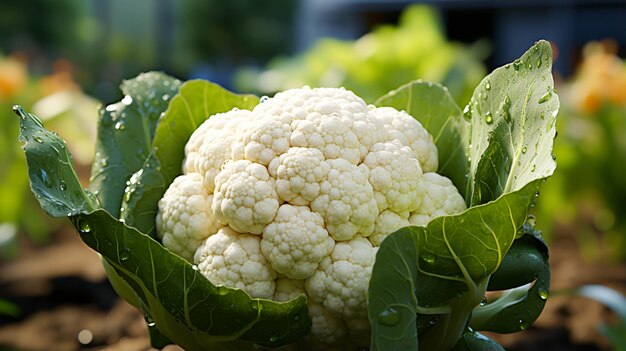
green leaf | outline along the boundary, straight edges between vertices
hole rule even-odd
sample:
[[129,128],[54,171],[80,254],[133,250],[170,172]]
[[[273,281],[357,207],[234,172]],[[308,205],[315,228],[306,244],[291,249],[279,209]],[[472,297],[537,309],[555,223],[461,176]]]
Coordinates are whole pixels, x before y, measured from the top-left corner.
[[[305,297],[301,296],[288,302],[282,303],[249,297],[243,290],[215,286],[186,261],[166,249],[149,236],[116,219],[96,203],[93,196],[79,184],[66,151],[58,155],[55,150],[65,150],[65,144],[58,136],[44,129],[36,117],[18,110],[21,118],[22,140],[26,141],[25,149],[33,191],[40,200],[42,207],[48,210],[51,215],[65,216],[69,214],[83,241],[101,254],[115,274],[116,289],[125,291],[125,295],[130,294],[129,286],[136,297],[130,301],[141,307],[147,318],[153,322],[162,334],[188,350],[253,350],[254,343],[272,347],[290,343],[308,333],[311,324]],[[38,178],[42,171],[53,176],[53,184],[66,184],[64,190],[49,187]],[[41,143],[34,138],[41,138]]]
[[130,178],[143,164],[150,151],[156,127],[161,114],[167,107],[170,100],[178,91],[181,84],[179,80],[158,72],[141,73],[138,77],[123,82],[121,88],[124,98],[119,102],[112,104],[101,110],[101,114],[98,125],[98,139],[96,145],[96,153],[92,169],[89,189],[98,196],[104,208],[115,217],[118,217],[125,187]]
[[0,299],[0,316],[2,315],[11,317],[16,318],[20,317],[20,316],[22,312],[19,306],[9,301],[4,299]]
[[55,134],[44,129],[40,121],[31,114],[27,113],[19,106],[15,106],[14,111],[20,118],[21,132],[19,138],[24,144],[23,148],[26,154],[32,157],[27,157],[28,171],[32,189],[42,208],[49,215],[53,217],[61,217],[72,216],[82,212],[89,212],[99,207],[96,197],[84,189],[71,165],[72,159],[64,142]]
[[[425,227],[406,227],[388,236],[380,246],[369,285],[368,304],[373,333],[372,348],[377,349],[400,349],[416,346],[416,313],[439,316],[435,325],[419,336],[419,346],[431,350],[451,348],[461,336],[472,311],[482,300],[490,277],[499,267],[526,220],[529,206],[534,204],[537,190],[542,180],[551,175],[556,165],[551,156],[558,99],[554,93],[551,72],[551,50],[548,42],[540,41],[513,64],[497,69],[485,78],[476,90],[466,112],[461,114],[443,88],[421,82],[408,84],[378,100],[378,105],[389,105],[406,111],[419,120],[432,135],[439,149],[440,172],[453,180],[471,207],[459,215],[435,218]],[[389,308],[399,313],[393,325],[385,324]]]
[[[541,262],[541,268],[535,277],[527,285],[518,287],[507,291],[500,297],[494,301],[477,307],[474,310],[470,324],[473,329],[491,331],[501,333],[511,333],[526,329],[538,318],[544,307],[549,294],[550,282],[550,271],[548,249],[542,239],[532,235],[526,234],[516,240],[516,250],[522,252],[526,251],[530,257],[540,254]],[[518,264],[523,264],[528,261],[522,256]],[[519,271],[516,269],[506,273],[515,274]],[[534,271],[534,267],[528,269]]]
[[467,109],[468,113],[471,117],[470,179],[466,194],[470,196],[472,205],[485,203],[495,199],[503,194],[519,190],[532,181],[548,177],[553,174],[557,163],[552,159],[553,140],[556,134],[555,126],[559,103],[555,90],[551,72],[552,64],[552,52],[550,44],[545,41],[540,41],[514,62],[497,69],[486,77],[475,90]]
[[469,331],[464,333],[462,337],[452,351],[504,351],[504,348],[496,342],[490,338],[480,333],[473,331]]
[[506,290],[518,287],[533,282],[546,268],[546,258],[548,254],[548,248],[542,240],[537,241],[525,239],[526,240],[516,240],[511,247],[499,267],[490,278],[487,290],[489,291]]
[[133,175],[125,192],[122,208],[122,216],[128,224],[133,226],[145,233],[154,233],[158,201],[163,195],[171,182],[182,173],[182,166],[184,155],[184,147],[194,130],[212,115],[229,111],[234,108],[251,109],[259,103],[259,99],[252,95],[239,95],[232,93],[213,83],[200,80],[185,82],[178,93],[172,100],[157,128],[150,156],[139,171]]
[[[450,315],[453,311],[451,305],[455,302],[468,301],[468,314],[482,299],[485,293],[478,288],[499,266],[505,254],[515,239],[518,227],[523,224],[527,216],[527,208],[534,195],[535,183],[527,185],[533,190],[507,195],[491,203],[471,208],[459,215],[435,218],[427,227],[405,227],[388,236],[382,243],[378,251],[369,286],[368,309],[372,326],[373,346],[378,350],[413,348],[417,344],[415,318],[415,313]],[[383,318],[391,308],[397,312],[396,324],[390,325]]]

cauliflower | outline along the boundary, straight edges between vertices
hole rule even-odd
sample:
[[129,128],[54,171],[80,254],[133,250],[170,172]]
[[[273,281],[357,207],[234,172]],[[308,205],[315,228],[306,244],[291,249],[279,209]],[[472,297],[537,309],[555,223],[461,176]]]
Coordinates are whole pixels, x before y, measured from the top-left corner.
[[424,174],[423,178],[425,185],[425,191],[422,206],[416,211],[412,212],[409,218],[409,223],[413,225],[424,226],[431,220],[437,217],[459,213],[466,209],[466,205],[464,200],[455,187],[450,179],[433,172]]
[[214,284],[242,289],[252,296],[285,301],[302,294],[307,296],[312,323],[311,338],[318,341],[321,349],[329,349],[345,342],[362,343],[369,331],[366,301],[366,293],[378,247],[387,235],[404,226],[425,224],[434,217],[461,212],[465,209],[465,202],[450,180],[437,174],[438,154],[433,139],[418,121],[405,112],[388,107],[374,108],[346,89],[304,87],[279,93],[261,103],[250,111],[237,109],[210,117],[193,134],[186,145],[183,172],[171,185],[159,203],[157,218],[157,233],[164,246],[197,266],[198,270]]

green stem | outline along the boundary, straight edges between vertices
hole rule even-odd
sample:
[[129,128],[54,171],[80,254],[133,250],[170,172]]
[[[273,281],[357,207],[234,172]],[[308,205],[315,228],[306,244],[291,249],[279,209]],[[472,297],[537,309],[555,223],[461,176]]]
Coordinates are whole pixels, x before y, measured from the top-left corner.
[[465,329],[471,313],[476,306],[483,300],[488,282],[487,278],[478,285],[471,284],[470,289],[460,297],[456,299],[450,304],[451,308],[450,313],[441,316],[436,325],[421,338],[420,343],[420,349],[424,350],[443,351],[450,351],[461,337]]

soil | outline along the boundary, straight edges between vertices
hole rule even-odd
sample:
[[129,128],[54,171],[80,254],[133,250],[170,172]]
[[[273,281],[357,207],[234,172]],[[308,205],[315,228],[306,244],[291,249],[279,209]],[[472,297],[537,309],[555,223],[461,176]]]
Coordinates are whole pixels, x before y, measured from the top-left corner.
[[[22,309],[19,317],[0,316],[0,350],[79,350],[138,351],[151,350],[143,317],[140,312],[117,297],[108,283],[98,255],[83,244],[71,230],[67,229],[55,233],[52,244],[41,247],[33,247],[24,241],[19,259],[7,262],[0,262],[0,298],[16,303]],[[586,284],[603,284],[626,293],[626,264],[611,264],[595,261],[590,263],[583,260],[574,240],[566,235],[562,235],[551,242],[552,293],[541,316],[535,324],[523,332],[507,335],[490,335],[504,345],[507,350],[521,351],[526,350],[610,350],[611,346],[596,329],[600,324],[614,322],[614,315],[599,303],[565,293],[567,289]],[[164,351],[181,351],[177,346],[167,346]]]

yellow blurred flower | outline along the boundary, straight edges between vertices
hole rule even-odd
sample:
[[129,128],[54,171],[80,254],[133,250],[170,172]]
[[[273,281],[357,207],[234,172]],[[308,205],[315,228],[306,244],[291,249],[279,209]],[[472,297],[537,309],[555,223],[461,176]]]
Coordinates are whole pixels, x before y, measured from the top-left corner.
[[26,65],[18,59],[9,57],[0,61],[0,101],[6,100],[14,96],[24,88],[28,81],[28,74]]
[[581,64],[576,78],[572,86],[572,97],[576,106],[586,113],[592,114],[600,109],[604,103],[608,102],[619,105],[626,105],[626,66],[622,60],[616,55],[617,51],[617,44],[609,39],[601,42],[593,42],[586,45],[583,51],[583,60]]

